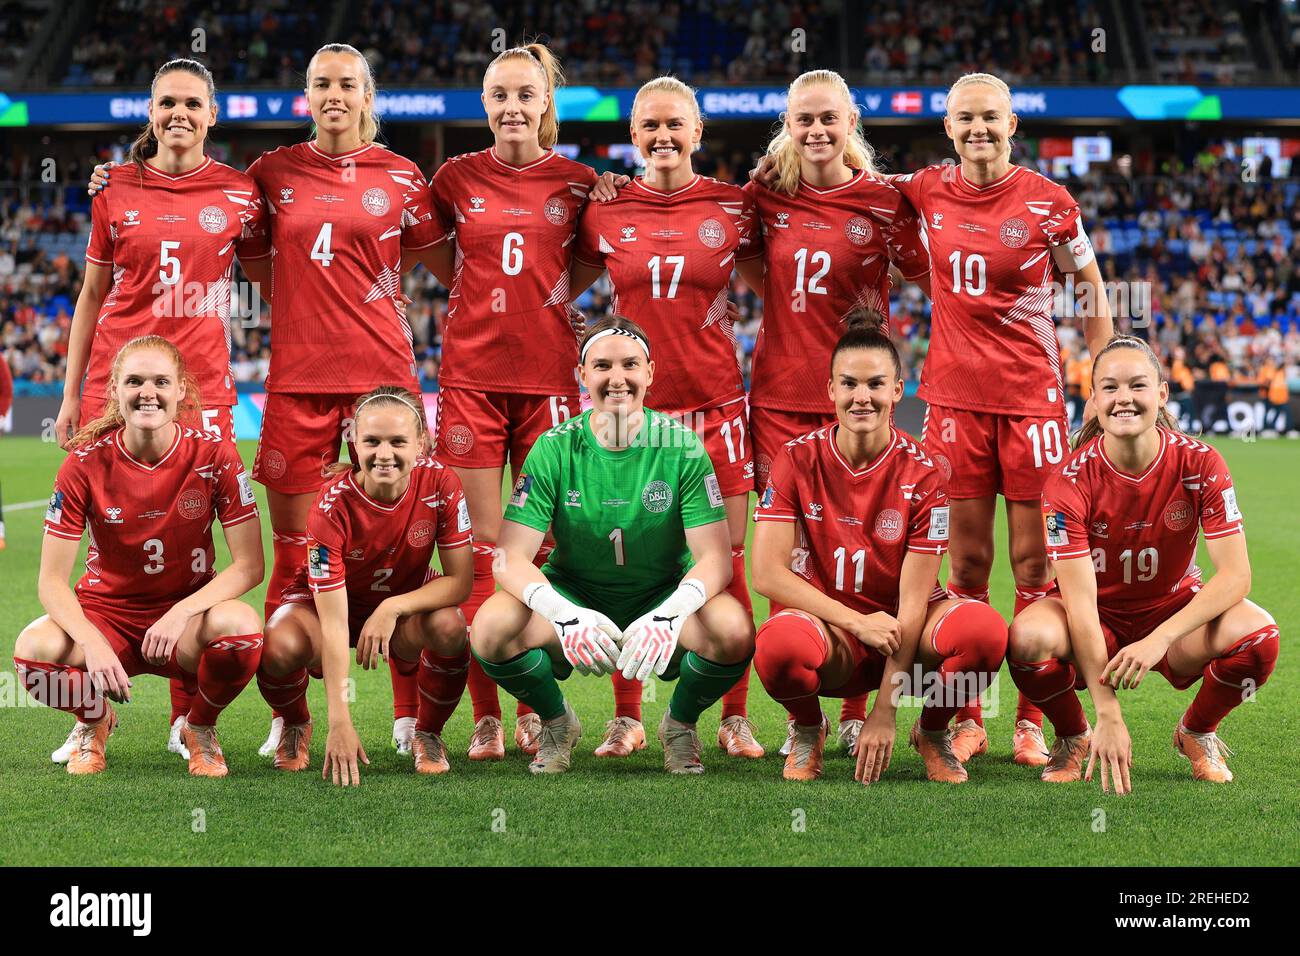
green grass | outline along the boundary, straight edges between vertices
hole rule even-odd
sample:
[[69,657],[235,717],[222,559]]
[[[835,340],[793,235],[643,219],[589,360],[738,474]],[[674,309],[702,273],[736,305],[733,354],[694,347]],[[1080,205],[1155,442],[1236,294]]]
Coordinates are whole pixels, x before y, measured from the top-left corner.
[[[110,770],[94,779],[72,778],[47,758],[67,733],[69,719],[16,696],[11,651],[17,631],[41,613],[35,589],[42,507],[7,512],[8,548],[0,553],[0,705],[0,861],[22,865],[233,864],[928,864],[1167,865],[1300,863],[1300,793],[1296,774],[1297,654],[1289,625],[1297,619],[1295,487],[1300,445],[1288,442],[1219,443],[1237,482],[1254,565],[1254,599],[1272,612],[1284,631],[1278,671],[1259,697],[1230,716],[1221,730],[1234,748],[1235,783],[1220,788],[1192,783],[1188,766],[1169,747],[1173,725],[1190,699],[1154,676],[1124,702],[1135,750],[1134,795],[1104,799],[1096,784],[1050,787],[1009,760],[1015,689],[1003,670],[998,715],[989,719],[991,753],[974,759],[966,786],[931,785],[904,737],[916,711],[902,710],[896,758],[884,781],[867,790],[852,782],[849,758],[831,749],[822,781],[790,785],[779,778],[783,714],[753,680],[750,709],[770,756],[755,762],[727,759],[714,748],[717,708],[699,723],[708,773],[698,778],[671,778],[662,771],[658,743],[625,761],[597,761],[591,754],[613,705],[608,682],[574,677],[565,686],[586,727],[570,774],[536,780],[512,746],[504,764],[472,765],[463,757],[471,727],[467,697],[447,728],[454,770],[447,778],[420,779],[388,747],[392,703],[387,672],[355,672],[358,690],[353,715],[372,761],[359,790],[335,790],[318,776],[324,738],[316,738],[313,771],[293,776],[275,773],[256,753],[270,719],[266,706],[251,686],[222,718],[222,740],[233,774],[221,782],[190,779],[180,759],[165,752],[167,684],[142,676],[109,747]],[[7,504],[46,498],[62,453],[36,439],[0,441],[0,481]],[[994,604],[1009,615],[1012,587],[1002,555],[993,578]],[[659,683],[644,719],[652,735],[672,689]],[[325,715],[320,686],[313,683],[312,711]],[[756,613],[762,621],[767,602],[756,598]],[[503,694],[508,726],[514,703]],[[194,832],[200,809],[206,832]],[[824,704],[833,721],[838,703]],[[261,589],[250,602],[261,609]]]

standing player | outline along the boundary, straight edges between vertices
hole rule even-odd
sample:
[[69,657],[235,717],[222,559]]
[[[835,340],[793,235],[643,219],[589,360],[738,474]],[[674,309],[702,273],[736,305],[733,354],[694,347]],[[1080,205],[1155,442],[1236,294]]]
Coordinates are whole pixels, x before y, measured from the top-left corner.
[[849,327],[833,348],[827,392],[836,409],[836,422],[788,442],[777,458],[755,514],[754,587],[772,600],[775,613],[759,629],[754,667],[768,692],[794,716],[793,742],[782,773],[788,780],[813,780],[822,774],[827,722],[820,709],[819,696],[850,697],[880,691],[858,737],[855,778],[867,784],[877,781],[892,757],[898,695],[923,696],[914,683],[924,669],[925,706],[910,735],[931,780],[958,784],[968,779],[947,728],[957,709],[976,697],[996,677],[1007,648],[1007,625],[986,603],[946,597],[936,580],[947,541],[949,508],[942,472],[917,442],[894,427],[891,412],[903,393],[901,362],[877,312],[874,323],[850,318]]
[[[117,172],[114,189],[97,194],[91,204],[91,231],[82,286],[70,329],[63,401],[54,425],[57,439],[65,450],[75,430],[102,415],[110,396],[109,368],[124,344],[142,335],[161,335],[178,344],[205,400],[201,427],[234,444],[232,407],[236,401],[230,358],[231,287],[235,255],[246,265],[265,254],[266,215],[259,189],[250,177],[204,155],[207,132],[218,116],[212,74],[199,62],[181,58],[162,64],[151,83],[148,122],[130,149],[130,163]],[[172,683],[169,751],[183,752],[179,728],[191,706],[193,691],[178,680]],[[57,762],[67,761],[68,745],[54,753]]]
[[[622,672],[626,679],[646,680],[652,673],[678,682],[659,728],[666,770],[673,773],[703,773],[695,725],[701,712],[722,696],[747,669],[754,645],[752,617],[724,590],[732,573],[722,494],[711,464],[696,434],[676,420],[643,406],[656,371],[645,332],[635,323],[616,315],[593,325],[581,342],[581,374],[594,408],[540,436],[515,486],[502,528],[496,577],[503,590],[484,603],[472,633],[472,647],[489,676],[518,699],[526,699],[542,720],[541,746],[529,769],[536,774],[565,772],[582,728],[556,683],[577,668],[583,674]],[[531,562],[549,527],[556,547],[540,571]]]
[[[352,723],[347,702],[348,646],[355,646],[357,662],[370,670],[380,657],[399,660],[402,673],[418,673],[419,709],[412,743],[417,773],[438,775],[450,769],[440,734],[464,691],[469,654],[464,619],[455,605],[469,597],[472,576],[470,517],[455,473],[427,456],[428,436],[420,396],[403,388],[383,386],[359,399],[354,415],[356,466],[340,465],[320,489],[308,520],[306,557],[266,630],[266,647],[258,680],[264,698],[286,720],[275,756],[275,767],[289,772],[307,769],[312,728],[306,697],[309,670],[324,677],[330,725],[322,776],[344,785],[360,783],[358,760],[368,762]],[[440,575],[429,569],[435,544],[445,573]]]
[[[39,589],[46,615],[29,625],[17,638],[14,655],[18,674],[32,697],[77,717],[69,774],[97,774],[106,768],[105,745],[118,717],[104,696],[120,702],[130,701],[131,676],[142,673],[197,680],[198,692],[181,727],[191,775],[221,777],[229,773],[214,727],[218,716],[257,671],[263,642],[258,615],[238,598],[260,583],[263,571],[260,528],[252,487],[232,444],[180,421],[182,415],[196,423],[201,395],[178,349],[160,336],[146,336],[129,341],[116,355],[109,372],[112,390],[104,413],[74,434],[69,455],[60,468],[46,516]],[[211,524],[220,519],[232,557],[232,565],[215,574]],[[73,590],[67,582],[84,532],[90,539],[85,572]]]
[[[1173,733],[1174,749],[1190,760],[1194,779],[1223,783],[1234,779],[1223,758],[1229,751],[1216,734],[1220,721],[1268,680],[1278,658],[1279,630],[1269,613],[1248,600],[1251,572],[1235,489],[1222,456],[1210,446],[1181,434],[1165,407],[1169,392],[1156,356],[1142,339],[1119,335],[1098,353],[1092,372],[1097,419],[1086,424],[1071,459],[1046,482],[1041,500],[1048,548],[1061,594],[1035,603],[1012,622],[1009,657],[1016,685],[1049,716],[1057,738],[1041,779],[1050,782],[1074,782],[1100,762],[1102,789],[1130,791],[1131,744],[1114,690],[1138,688],[1148,671],[1158,671],[1178,690],[1202,684]],[[1205,583],[1195,563],[1199,526],[1216,573]],[[1096,708],[1097,727],[1090,729],[1074,688],[1086,686]]]
[[[659,411],[678,418],[701,434],[704,446],[718,470],[718,481],[725,500],[733,571],[727,590],[753,617],[744,567],[744,546],[749,495],[754,477],[745,395],[728,308],[729,279],[738,259],[762,256],[761,239],[755,228],[753,202],[740,188],[694,173],[690,153],[700,145],[704,123],[693,90],[674,77],[660,77],[640,87],[632,107],[631,138],[646,163],[646,171],[609,202],[589,205],[581,218],[570,295],[581,293],[607,269],[615,292],[613,310],[641,324],[657,343],[658,386],[647,401]],[[748,674],[746,669],[725,707],[718,742],[731,755],[755,758],[764,754],[743,711]],[[645,733],[638,719],[612,723],[605,747],[622,755],[644,746]]]
[[[778,176],[768,189],[753,181],[744,188],[755,203],[763,234],[763,257],[743,260],[736,265],[741,275],[763,298],[763,318],[755,351],[749,399],[751,444],[755,458],[755,491],[763,494],[772,464],[787,441],[813,431],[835,418],[834,404],[809,386],[844,330],[844,318],[855,309],[869,308],[888,318],[891,262],[929,293],[929,259],[913,209],[897,190],[880,179],[874,155],[859,126],[859,113],[843,78],[830,70],[803,73],[790,85],[783,127],[766,148]],[[865,717],[866,695],[843,700],[838,739],[851,754]]]

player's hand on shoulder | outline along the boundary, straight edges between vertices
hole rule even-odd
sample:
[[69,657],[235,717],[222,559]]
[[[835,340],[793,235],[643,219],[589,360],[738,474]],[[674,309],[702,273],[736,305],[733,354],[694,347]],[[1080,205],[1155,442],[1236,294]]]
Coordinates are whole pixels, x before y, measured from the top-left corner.
[[885,612],[876,612],[866,615],[857,615],[846,629],[861,642],[887,656],[897,651],[901,642],[901,626],[895,617]]
[[110,172],[113,167],[117,165],[115,162],[110,162],[99,164],[94,167],[87,189],[88,195],[93,196],[101,190],[108,188],[110,177]]
[[779,178],[779,172],[777,164],[774,158],[768,155],[764,155],[760,158],[756,167],[750,170],[749,178],[770,189],[774,187]]
[[349,721],[336,725],[331,723],[327,738],[325,756],[322,771],[322,777],[337,786],[359,786],[361,781],[360,764],[370,764],[354,727]]
[[1107,794],[1113,789],[1116,795],[1123,795],[1132,792],[1130,773],[1132,765],[1132,751],[1130,735],[1122,718],[1112,718],[1103,716],[1098,718],[1097,725],[1092,732],[1090,740],[1090,750],[1084,777],[1089,783],[1093,778],[1094,764],[1100,764],[1102,792]]
[[877,715],[878,711],[873,709],[859,733],[857,741],[857,758],[854,775],[855,780],[867,785],[878,781],[891,762],[896,732],[895,718],[892,712],[886,717]]
[[356,652],[357,663],[364,669],[369,670],[377,667],[380,660],[387,661],[389,654],[389,645],[397,623],[397,615],[381,604],[367,619],[363,625],[357,641]]
[[115,652],[107,640],[101,637],[99,640],[86,643],[83,648],[86,670],[97,690],[117,702],[129,702],[131,682]]
[[628,176],[606,171],[600,175],[590,193],[590,198],[598,202],[607,202],[617,197],[619,190],[632,181]]
[[171,608],[148,628],[142,642],[141,654],[147,662],[156,665],[166,665],[193,615],[177,606]]

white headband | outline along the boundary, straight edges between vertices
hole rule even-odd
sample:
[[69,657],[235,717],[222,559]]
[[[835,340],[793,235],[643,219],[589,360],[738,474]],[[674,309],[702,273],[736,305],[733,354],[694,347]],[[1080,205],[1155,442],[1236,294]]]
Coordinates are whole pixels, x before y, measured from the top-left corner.
[[395,400],[400,402],[412,410],[415,414],[418,422],[423,422],[423,418],[421,412],[411,402],[399,395],[384,393],[375,395],[371,395],[359,403],[354,410],[354,419],[359,413],[362,407],[369,402],[383,398]]
[[600,331],[589,338],[582,348],[580,356],[580,364],[585,364],[585,358],[588,351],[595,342],[606,336],[619,335],[633,338],[644,350],[648,359],[651,352],[647,341],[640,335],[630,330],[619,328],[608,328]]

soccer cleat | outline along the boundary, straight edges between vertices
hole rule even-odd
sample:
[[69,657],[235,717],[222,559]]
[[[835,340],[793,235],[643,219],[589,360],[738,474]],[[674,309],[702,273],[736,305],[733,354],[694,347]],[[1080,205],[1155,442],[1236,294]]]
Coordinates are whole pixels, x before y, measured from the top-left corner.
[[504,760],[505,756],[504,734],[501,722],[497,717],[485,716],[476,723],[470,742],[468,757],[472,761],[495,761]]
[[185,716],[178,716],[171,726],[167,746],[168,751],[179,755],[188,761],[190,754],[182,738],[182,728],[186,720]]
[[1174,749],[1191,763],[1194,779],[1218,783],[1226,783],[1233,780],[1233,774],[1226,764],[1224,756],[1231,756],[1233,752],[1214,732],[1204,733],[1195,733],[1188,730],[1180,721],[1176,727],[1173,742]]
[[952,750],[958,761],[964,764],[976,755],[985,753],[987,749],[987,734],[984,727],[971,718],[957,722],[951,734]]
[[802,781],[810,781],[821,777],[824,765],[824,748],[829,726],[828,722],[824,716],[822,722],[816,727],[803,727],[795,725],[794,741],[792,749],[785,761],[783,771],[783,778],[787,780]]
[[416,730],[413,735],[411,747],[414,757],[415,771],[420,774],[437,775],[449,772],[450,767],[445,746],[437,733]]
[[1049,760],[1041,774],[1041,779],[1046,782],[1055,783],[1067,783],[1081,780],[1085,761],[1089,752],[1090,744],[1091,728],[1087,727],[1084,733],[1065,737],[1057,736],[1051,750]]
[[851,756],[856,756],[858,738],[865,721],[856,719],[849,719],[840,722],[837,735],[841,748]]
[[536,719],[540,726],[537,742],[536,755],[529,765],[529,770],[535,774],[550,774],[566,772],[570,767],[573,751],[581,734],[581,723],[566,699],[564,715],[544,722],[534,713],[520,718],[520,722],[529,717]]
[[268,737],[259,748],[258,754],[263,757],[273,756],[277,753],[285,722],[283,717],[275,716],[272,721]]
[[1026,719],[1017,720],[1013,741],[1013,758],[1015,763],[1024,766],[1045,766],[1050,757],[1041,726]]
[[284,726],[275,752],[274,768],[290,772],[298,772],[308,768],[310,761],[310,744],[312,736],[312,721],[306,723]]
[[745,716],[736,715],[723,719],[720,723],[718,734],[718,744],[729,756],[760,760],[765,754],[765,750],[755,737],[753,723]]
[[542,721],[536,713],[528,713],[517,717],[515,732],[515,743],[518,749],[526,754],[535,755],[539,753],[540,737],[542,730]]
[[228,775],[228,767],[218,741],[215,726],[202,727],[190,724],[187,719],[182,728],[182,734],[185,745],[189,751],[189,772],[191,776],[220,778]]
[[67,764],[76,749],[80,729],[89,726],[77,720],[64,743],[50,755],[51,761],[57,764]]
[[702,774],[705,770],[700,758],[701,747],[695,726],[682,723],[673,718],[666,710],[658,729],[658,737],[664,749],[664,765],[666,771],[676,774]]
[[794,731],[795,723],[793,718],[787,717],[787,737],[778,752],[781,756],[788,756],[792,749],[794,744]]
[[106,715],[97,722],[89,724],[78,722],[74,730],[76,737],[71,755],[67,763],[67,772],[76,775],[86,775],[100,773],[106,768],[106,743],[116,726],[117,716],[113,708],[105,700]]
[[627,717],[618,717],[607,722],[605,739],[594,751],[596,757],[626,757],[646,746],[646,736],[641,721]]
[[955,784],[964,783],[968,778],[968,774],[954,753],[952,745],[952,736],[946,728],[940,731],[928,731],[922,728],[919,719],[914,723],[909,736],[910,745],[921,755],[925,766],[927,778],[932,781]]
[[394,720],[391,744],[394,750],[401,756],[410,756],[412,752],[412,742],[415,731],[416,717],[401,717]]

